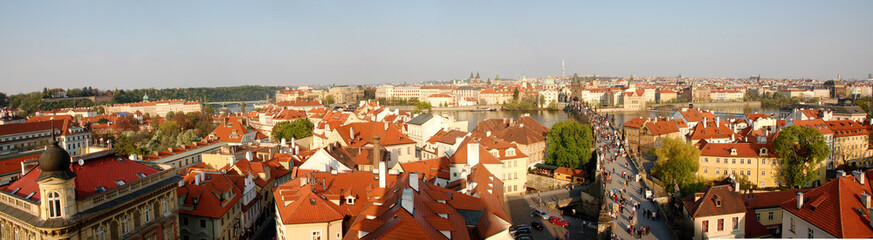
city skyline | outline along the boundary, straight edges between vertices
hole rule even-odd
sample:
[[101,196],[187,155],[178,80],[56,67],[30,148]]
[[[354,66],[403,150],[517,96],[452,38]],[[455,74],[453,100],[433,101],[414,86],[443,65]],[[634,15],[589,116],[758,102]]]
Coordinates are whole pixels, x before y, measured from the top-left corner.
[[162,88],[255,85],[302,85],[318,83],[353,84],[406,83],[464,78],[468,72],[481,72],[483,80],[498,73],[503,77],[516,79],[523,75],[538,77],[561,74],[561,61],[565,60],[567,76],[573,73],[618,76],[638,76],[763,77],[829,79],[841,74],[844,79],[866,79],[872,71],[873,47],[865,42],[873,36],[869,29],[873,16],[864,12],[873,8],[873,1],[818,2],[812,1],[782,1],[760,2],[743,1],[727,3],[636,2],[632,3],[543,2],[529,3],[461,2],[418,3],[392,2],[381,3],[335,2],[278,2],[247,4],[201,2],[113,3],[88,5],[76,3],[0,2],[0,53],[0,76],[6,84],[1,91],[11,94],[40,90],[44,87],[77,88],[88,86],[104,89]]

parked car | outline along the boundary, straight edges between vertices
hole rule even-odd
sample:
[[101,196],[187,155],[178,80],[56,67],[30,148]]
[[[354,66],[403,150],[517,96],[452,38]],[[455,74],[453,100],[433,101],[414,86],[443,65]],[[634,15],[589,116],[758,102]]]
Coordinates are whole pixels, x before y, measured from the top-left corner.
[[528,234],[521,234],[523,235],[519,235],[515,236],[514,240],[531,240],[533,239],[532,235]]
[[584,230],[584,228],[589,228],[596,229],[597,227],[596,223],[590,222],[591,221],[581,220],[581,226],[582,226]]
[[514,236],[517,235],[527,233],[529,234],[531,229],[532,228],[528,225],[522,224],[523,225],[519,225],[511,226],[509,229],[509,233]]
[[533,209],[535,210],[531,211],[531,217],[537,218],[541,218],[544,220],[548,220],[550,216],[546,213],[544,211],[537,209]]
[[556,216],[554,217],[549,218],[549,221],[554,224],[564,227],[566,227],[570,224],[567,221],[559,217]]
[[543,223],[540,221],[534,221],[530,223],[531,228],[541,231],[542,231],[544,227]]

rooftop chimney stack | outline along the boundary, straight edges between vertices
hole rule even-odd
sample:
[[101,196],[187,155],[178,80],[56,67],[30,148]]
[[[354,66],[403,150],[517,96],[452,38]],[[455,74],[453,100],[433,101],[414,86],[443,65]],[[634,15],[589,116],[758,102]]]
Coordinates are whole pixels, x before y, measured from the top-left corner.
[[871,202],[871,195],[866,193],[862,193],[861,196],[863,203],[865,207],[865,208],[870,209],[872,206],[870,205],[873,205],[873,202]]
[[865,177],[864,173],[858,170],[856,170],[852,172],[852,173],[856,180],[863,186],[865,183]]
[[803,200],[804,200],[803,193],[801,192],[797,192],[797,201],[796,206],[798,210],[802,208],[804,203]]
[[417,192],[419,191],[419,175],[416,173],[410,173],[409,176],[409,186],[414,190]]
[[[373,151],[372,164],[376,165],[376,164],[380,163],[382,158],[381,157],[381,150],[380,141],[381,137],[378,135],[374,135],[373,138]],[[381,168],[380,170],[380,175],[381,173]]]
[[479,163],[479,144],[476,140],[471,140],[467,145],[467,162],[470,166],[474,166]]
[[836,176],[837,178],[846,176],[846,172],[842,170],[837,170],[836,172]]
[[247,161],[253,161],[253,155],[251,151],[250,151],[246,152],[246,153],[245,157]]
[[378,163],[379,171],[379,187],[382,188],[386,188],[387,182],[386,184],[387,172],[387,168],[385,164],[385,162],[380,162]]

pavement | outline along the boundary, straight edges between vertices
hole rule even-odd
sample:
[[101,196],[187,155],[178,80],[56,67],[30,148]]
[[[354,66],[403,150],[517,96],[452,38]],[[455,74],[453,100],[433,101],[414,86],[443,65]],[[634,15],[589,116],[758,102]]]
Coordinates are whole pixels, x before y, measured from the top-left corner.
[[[582,227],[582,222],[578,219],[563,216],[556,210],[546,206],[538,206],[538,199],[542,199],[542,201],[553,201],[559,199],[563,199],[570,198],[571,191],[564,189],[521,195],[510,196],[506,197],[505,211],[508,213],[514,225],[529,224],[533,221],[541,221],[544,225],[543,231],[533,230],[532,233],[533,239],[593,239],[596,235],[596,229]],[[542,219],[538,217],[531,217],[530,212],[536,208],[544,211],[550,216],[560,216],[570,223],[566,228],[551,223],[546,219]],[[581,188],[574,188],[573,192],[578,195]]]
[[[657,221],[646,217],[640,209],[635,212],[630,211],[633,202],[634,203],[641,203],[640,208],[651,211],[657,211],[658,207],[653,203],[643,197],[639,190],[641,186],[645,187],[643,182],[630,181],[626,188],[624,184],[626,180],[621,177],[621,172],[625,172],[632,177],[637,174],[637,170],[627,157],[617,157],[615,161],[611,162],[605,161],[604,168],[610,172],[614,169],[615,173],[612,173],[612,181],[608,182],[605,189],[607,193],[616,190],[620,192],[623,188],[627,190],[622,195],[631,202],[631,204],[626,204],[623,211],[613,222],[613,233],[617,235],[617,239],[674,239],[674,235],[663,221],[664,217]],[[627,230],[628,226],[632,224],[637,227],[650,226],[650,234],[639,238],[632,236]],[[618,152],[617,148],[607,148],[605,155],[613,155]],[[611,209],[616,202],[612,200],[609,200],[605,203],[608,204],[607,209]],[[633,222],[628,218],[632,215],[635,217]],[[606,143],[598,143],[598,146],[602,146]]]

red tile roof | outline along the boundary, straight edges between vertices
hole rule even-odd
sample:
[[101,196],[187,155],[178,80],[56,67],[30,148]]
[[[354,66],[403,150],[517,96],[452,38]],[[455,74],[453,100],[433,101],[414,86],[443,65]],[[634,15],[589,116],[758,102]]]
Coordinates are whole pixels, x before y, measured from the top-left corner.
[[[415,141],[409,138],[406,134],[402,133],[400,127],[394,124],[382,122],[360,122],[358,123],[352,123],[341,126],[335,130],[340,134],[340,135],[347,146],[354,147],[362,147],[373,143],[373,136],[380,135],[380,145],[385,146],[408,144],[415,144]],[[351,138],[350,134],[352,129],[354,130],[354,138]]]
[[38,159],[42,153],[35,154],[29,155],[8,159],[0,161],[0,174],[5,174],[15,172],[20,172],[22,169],[21,163],[25,161]]
[[868,171],[864,175],[866,185],[862,185],[851,175],[840,177],[804,193],[804,203],[801,209],[797,209],[797,196],[779,204],[783,210],[789,212],[794,215],[838,238],[873,238],[873,230],[870,226],[869,214],[861,200],[861,193],[871,194],[870,182],[872,173]]
[[[97,187],[104,187],[107,191],[115,188],[119,186],[116,181],[121,180],[128,184],[141,179],[137,174],[142,172],[146,177],[161,171],[150,167],[113,154],[108,156],[92,159],[84,160],[85,165],[71,164],[72,171],[76,174],[75,183],[77,200],[85,199],[95,194],[99,194]],[[38,166],[25,175],[20,179],[13,182],[2,190],[10,193],[16,189],[22,188],[15,194],[24,197],[33,192],[36,193],[28,200],[35,201],[40,200],[39,185],[36,181],[41,172]]]
[[215,129],[214,129],[210,135],[210,137],[213,136],[220,142],[228,142],[239,143],[243,141],[244,134],[249,133],[254,131],[254,130],[245,125],[240,121],[238,117],[228,117]]
[[705,191],[699,199],[693,200],[694,196],[690,196],[683,201],[686,209],[694,218],[715,216],[729,214],[744,213],[746,212],[742,198],[739,193],[735,192],[732,186],[728,185],[720,185],[718,186],[714,186]]
[[[704,156],[729,157],[761,157],[759,154],[760,149],[765,148],[767,149],[767,155],[763,157],[774,158],[776,157],[773,150],[773,146],[770,144],[742,143],[705,143],[700,146],[701,151],[699,155]],[[731,150],[736,149],[736,155],[731,155]]]
[[833,120],[825,122],[830,126],[830,130],[834,132],[834,137],[860,136],[865,136],[869,134],[865,126],[860,123],[856,121],[850,120]]
[[691,122],[698,122],[702,120],[704,118],[712,119],[716,118],[716,115],[710,112],[702,112],[698,110],[693,108],[690,108],[685,111],[679,111],[680,114],[684,117],[686,121]]
[[[195,183],[195,176],[199,173],[195,171],[184,177],[185,185],[181,187],[177,188],[177,196],[184,199],[182,205],[179,210],[179,214],[183,214],[213,218],[217,219],[223,216],[242,198],[245,187],[245,177],[236,175],[231,175],[216,173],[204,173],[205,179],[201,180],[199,185]],[[224,194],[228,194],[231,198],[225,198]]]

